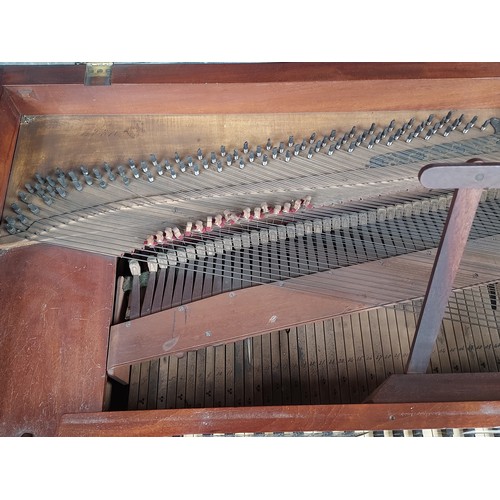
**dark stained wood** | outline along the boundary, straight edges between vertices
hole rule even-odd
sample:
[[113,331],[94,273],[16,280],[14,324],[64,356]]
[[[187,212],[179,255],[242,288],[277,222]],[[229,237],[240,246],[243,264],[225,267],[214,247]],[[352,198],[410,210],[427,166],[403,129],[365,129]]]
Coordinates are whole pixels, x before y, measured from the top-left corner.
[[114,260],[100,256],[43,245],[34,245],[5,252],[0,255],[0,294],[3,303],[0,328],[0,436],[15,436],[28,432],[38,436],[50,436],[55,434],[58,420],[63,413],[74,412],[101,411],[106,380],[106,361],[109,327],[112,318],[115,268]]
[[0,87],[0,217],[2,217],[8,182],[11,171],[11,165],[14,154],[20,123],[20,115],[14,107],[9,97],[6,92],[2,92]]
[[366,398],[365,403],[397,403],[414,402],[418,403],[437,402],[482,401],[500,401],[500,372],[493,372],[489,373],[450,373],[428,374],[404,374],[392,375],[388,378],[371,394]]
[[[417,79],[455,78],[459,75],[464,78],[489,78],[500,77],[500,65],[496,63],[433,63],[417,62],[355,63],[280,62],[276,63],[243,63],[179,64],[133,64],[115,63],[112,68],[112,84],[167,83],[218,83],[291,81],[358,80],[374,78],[387,80],[408,78]],[[0,85],[65,83],[66,84],[83,84],[86,64],[68,64],[66,65],[5,65],[0,68]]]
[[70,414],[62,416],[58,428],[58,436],[170,436],[190,434],[240,433],[309,431],[421,429],[492,427],[497,426],[500,418],[500,401],[465,401],[463,402],[325,405],[309,405],[287,406],[168,410],[161,410]]

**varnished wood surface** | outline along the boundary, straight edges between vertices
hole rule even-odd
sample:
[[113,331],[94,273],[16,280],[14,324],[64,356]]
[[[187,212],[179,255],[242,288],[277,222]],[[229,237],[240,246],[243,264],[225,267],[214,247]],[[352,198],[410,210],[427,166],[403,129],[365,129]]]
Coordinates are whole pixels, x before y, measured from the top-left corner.
[[14,154],[19,127],[20,120],[20,116],[13,107],[10,99],[6,93],[0,91],[0,218],[2,215],[10,173],[10,167]]
[[113,305],[115,263],[112,259],[43,245],[34,246],[3,252],[0,256],[0,296],[2,300],[0,333],[0,436],[17,436],[27,433],[37,436],[51,436],[55,434],[58,421],[63,413],[71,412],[102,411],[106,376],[106,360],[108,337]]
[[492,373],[457,373],[451,374],[447,373],[433,374],[393,374],[371,394],[364,402],[369,403],[388,403],[450,401],[500,401],[500,372]]
[[264,407],[161,410],[73,414],[63,415],[58,426],[58,436],[172,436],[190,434],[245,433],[310,431],[355,430],[431,429],[447,428],[496,427],[500,420],[500,401],[467,402],[370,404],[283,406]]
[[406,79],[384,80],[326,81],[243,83],[213,83],[187,85],[180,83],[97,86],[91,87],[80,85],[13,85],[5,88],[19,111],[26,115],[55,114],[137,114],[141,113],[162,114],[248,113],[325,112],[440,109],[489,108],[496,105],[500,89],[500,78],[484,78],[472,79],[459,77],[433,80]]
[[[499,63],[403,63],[355,63],[275,62],[277,63],[189,64],[130,64],[114,63],[112,70],[112,83],[211,83],[289,81],[358,80],[373,78],[384,79],[415,78],[413,79],[456,78],[458,74],[463,77],[500,77],[500,67]],[[0,68],[0,85],[65,83],[83,83],[85,71],[85,64],[74,65],[36,66],[5,65]]]

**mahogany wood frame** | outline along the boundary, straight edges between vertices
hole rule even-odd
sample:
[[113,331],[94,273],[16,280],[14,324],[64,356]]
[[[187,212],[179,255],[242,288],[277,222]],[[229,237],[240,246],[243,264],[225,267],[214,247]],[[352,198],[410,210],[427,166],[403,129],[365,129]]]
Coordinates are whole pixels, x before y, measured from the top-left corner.
[[[11,169],[20,122],[23,115],[122,114],[146,113],[167,114],[356,111],[431,109],[485,109],[498,107],[500,92],[500,64],[496,63],[341,63],[281,63],[277,64],[197,65],[114,65],[110,86],[83,86],[85,66],[0,66],[0,204],[3,208],[7,182]],[[339,429],[355,425],[346,423],[356,413],[355,427],[368,429],[389,428],[390,419],[380,418],[379,411],[390,416],[401,412],[412,417],[410,426],[427,428],[500,425],[498,402],[455,403],[435,402],[427,409],[410,403],[404,408],[388,403],[378,407],[370,404],[321,407],[268,408],[242,408],[234,409],[130,412],[119,416],[120,425],[112,413],[91,414],[96,408],[75,405],[68,393],[72,388],[57,392],[57,384],[42,388],[42,406],[30,393],[16,378],[11,363],[0,373],[16,390],[2,396],[6,402],[0,413],[2,435],[19,435],[23,429],[37,428],[39,435],[69,434],[68,425],[72,420],[111,421],[109,434],[151,435],[150,427],[136,427],[140,420],[155,421],[159,416],[168,418],[169,435],[212,431],[224,432],[223,426],[210,426],[210,415],[217,415],[220,423],[237,418],[239,431],[272,430],[271,422],[279,415],[292,415],[286,430],[308,430],[302,427],[310,418],[313,423],[321,421]],[[57,353],[29,352],[25,346],[31,332],[25,329],[7,332],[0,328],[0,342],[8,335],[18,334],[17,345],[22,355],[17,357],[17,371],[32,370],[35,377],[40,375],[37,370],[49,371],[55,380],[64,377],[67,366],[58,364]],[[42,306],[43,296],[30,289],[29,276],[20,288],[32,303]],[[3,303],[18,312],[17,321],[23,321],[23,308],[17,303]],[[98,317],[99,328],[109,329],[110,314]],[[59,315],[69,315],[75,304],[62,302]],[[78,435],[96,434],[96,430],[86,426]],[[77,347],[81,364],[85,366],[85,350]],[[80,311],[89,319],[92,315],[92,305]],[[5,273],[4,256],[0,256],[0,273]],[[100,385],[96,399],[102,401],[104,388]],[[52,264],[44,272],[57,272],[57,264]],[[12,416],[5,409],[17,406],[18,411]],[[48,418],[50,425],[34,425]],[[4,362],[6,353],[0,350],[0,361]],[[105,366],[101,366],[102,373],[93,377],[104,377]],[[324,420],[325,414],[341,416]],[[28,249],[18,249],[21,255]]]

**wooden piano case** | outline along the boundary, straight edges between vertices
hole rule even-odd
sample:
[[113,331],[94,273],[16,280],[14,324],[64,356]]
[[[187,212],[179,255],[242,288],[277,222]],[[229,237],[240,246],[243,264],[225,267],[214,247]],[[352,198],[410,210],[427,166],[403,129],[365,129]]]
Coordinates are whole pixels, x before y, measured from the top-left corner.
[[[194,144],[206,148],[244,136],[252,140],[283,129],[283,123],[292,123],[300,130],[308,131],[312,123],[329,123],[333,115],[339,122],[354,122],[354,117],[418,110],[465,109],[494,110],[500,108],[500,64],[397,63],[341,64],[334,63],[276,64],[112,65],[110,79],[89,77],[86,65],[38,66],[5,66],[0,69],[0,198],[3,206],[11,202],[8,186],[16,186],[30,174],[62,164],[76,164],[108,161],[126,162],[130,155],[144,155],[168,144],[168,149],[183,151]],[[284,406],[165,410],[107,411],[109,383],[106,369],[110,328],[113,321],[116,258],[42,243],[1,246],[0,255],[0,296],[2,300],[0,328],[0,436],[107,435],[169,435],[311,430],[396,429],[491,427],[500,425],[497,374],[473,374],[439,381],[426,375],[394,381],[394,387],[375,392],[370,402],[358,404]],[[453,386],[469,388],[450,400],[441,388]]]

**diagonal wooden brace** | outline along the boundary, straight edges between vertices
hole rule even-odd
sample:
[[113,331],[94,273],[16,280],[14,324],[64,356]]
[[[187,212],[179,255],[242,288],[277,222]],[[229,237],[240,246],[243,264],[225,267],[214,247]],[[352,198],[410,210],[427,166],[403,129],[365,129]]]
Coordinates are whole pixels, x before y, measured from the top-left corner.
[[452,288],[469,235],[483,189],[500,187],[500,164],[486,163],[474,158],[466,163],[454,164],[431,164],[424,167],[419,174],[420,181],[425,187],[433,189],[456,189],[453,197],[431,274],[412,345],[406,369],[406,373],[426,373]]

